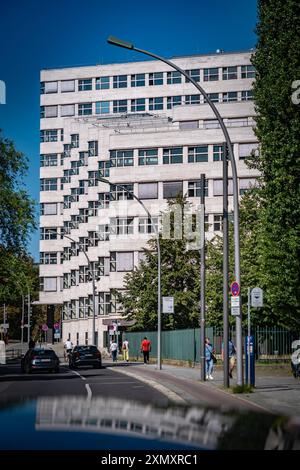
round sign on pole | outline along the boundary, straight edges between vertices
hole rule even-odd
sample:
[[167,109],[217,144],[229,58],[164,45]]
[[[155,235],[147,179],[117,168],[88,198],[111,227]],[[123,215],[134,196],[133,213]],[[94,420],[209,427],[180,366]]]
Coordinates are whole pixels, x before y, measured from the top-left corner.
[[54,322],[54,329],[59,330],[60,329],[60,325],[57,321],[55,324]]
[[231,292],[232,296],[238,296],[240,293],[240,287],[238,283],[237,282],[233,282],[231,285]]
[[45,333],[48,329],[48,328],[47,324],[43,324],[42,327],[42,329]]

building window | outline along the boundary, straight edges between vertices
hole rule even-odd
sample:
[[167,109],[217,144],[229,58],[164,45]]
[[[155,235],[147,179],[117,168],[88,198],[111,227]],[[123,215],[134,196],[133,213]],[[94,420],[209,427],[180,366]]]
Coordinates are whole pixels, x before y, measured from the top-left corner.
[[248,101],[253,100],[253,90],[243,90],[241,93],[241,101]]
[[58,131],[57,129],[53,129],[51,130],[42,130],[40,133],[40,138],[41,142],[57,142],[58,140]]
[[57,189],[57,178],[46,178],[40,180],[40,191],[56,191]]
[[[201,193],[201,180],[196,180],[198,181],[189,181],[188,184],[188,197],[199,197],[200,199]],[[204,188],[205,193],[205,197],[208,197],[208,181],[206,178],[205,183],[205,190]]]
[[73,104],[67,104],[65,105],[61,105],[60,109],[60,113],[61,117],[72,116],[76,115],[75,114],[75,105]]
[[42,82],[41,85],[41,94],[45,94],[56,93],[58,92],[58,82],[56,81],[52,81],[50,82]]
[[182,78],[181,73],[177,71],[170,71],[172,72],[167,72],[167,84],[180,84],[182,80]]
[[110,193],[98,193],[98,208],[101,209],[105,209],[109,207],[110,201]]
[[[90,316],[92,316],[93,311],[92,310],[92,297],[80,297],[79,300],[79,318],[84,318]],[[85,333],[85,339],[88,340],[87,335],[87,333]],[[86,344],[88,344],[87,341]]]
[[158,163],[158,149],[140,149],[138,152],[138,164],[141,165],[157,165]]
[[223,159],[223,146],[221,145],[214,145],[213,148],[213,161],[217,162],[218,161],[222,161]]
[[167,97],[167,109],[172,109],[173,107],[182,105],[182,96],[170,96],[172,97]]
[[163,85],[163,72],[156,72],[154,73],[150,73],[149,76],[149,86],[162,85]]
[[126,218],[122,218],[116,217],[118,218],[111,218],[110,221],[110,233],[116,235],[126,235],[133,234],[134,230],[134,218],[132,217]]
[[40,163],[41,167],[57,166],[58,162],[58,155],[56,154],[42,154],[41,157]]
[[135,75],[131,75],[131,87],[138,87],[145,86],[145,74],[133,74]]
[[109,114],[110,112],[110,101],[100,101],[95,103],[96,106],[95,109],[96,114],[101,114],[99,115],[105,114]]
[[151,219],[148,217],[139,217],[139,233],[144,234],[153,234],[158,232],[158,217],[152,217],[152,219]]
[[219,79],[219,72],[218,68],[205,68],[204,71],[204,81],[218,81]]
[[108,241],[110,237],[110,226],[107,224],[103,224],[98,226],[98,237],[100,241]]
[[126,88],[127,86],[127,75],[120,75],[118,76],[114,76],[113,79],[113,88]]
[[46,265],[53,264],[57,264],[57,252],[41,252],[40,255],[40,264],[48,264]]
[[57,203],[44,203],[40,204],[40,215],[45,215],[43,216],[50,215],[57,215]]
[[80,79],[78,82],[78,91],[87,91],[92,90],[92,79]]
[[113,103],[113,113],[126,113],[127,111],[127,100],[114,100]]
[[132,252],[111,252],[110,255],[110,271],[115,272],[124,272],[133,271],[134,265],[134,256],[133,258],[134,253]]
[[199,127],[199,121],[195,120],[197,121],[180,121],[179,124],[179,129],[182,130],[189,130],[198,129]]
[[111,184],[110,187],[111,200],[132,200],[133,198],[133,184],[124,184],[120,185],[116,184]]
[[44,292],[56,292],[57,290],[57,278],[55,277],[44,277],[43,279],[42,277],[41,290]]
[[168,198],[175,198],[183,192],[182,187],[182,181],[176,181],[172,182],[164,182],[163,185],[163,197],[167,199]]
[[157,110],[163,110],[164,105],[163,102],[163,97],[157,97],[155,98],[149,98],[149,109],[150,111]]
[[220,127],[219,121],[216,119],[208,119],[203,121],[203,128],[206,129],[216,129]]
[[175,147],[173,148],[167,149],[163,149],[163,164],[173,164],[182,163],[183,159],[183,148],[181,147]]
[[256,185],[255,184],[256,180],[252,178],[243,178],[239,180],[239,194],[242,195],[246,192],[252,187]]
[[91,187],[96,186],[98,185],[99,175],[98,171],[89,171],[88,174],[88,186]]
[[185,105],[199,105],[200,103],[200,94],[196,95],[186,95],[185,98]]
[[253,153],[257,156],[259,151],[258,148],[258,143],[252,142],[254,143],[243,143],[239,144],[239,159],[244,159],[251,156]]
[[238,98],[238,96],[237,92],[233,92],[234,91],[230,92],[226,92],[222,94],[222,101],[225,102],[236,102]]
[[214,220],[213,227],[214,231],[223,231],[223,218],[222,214],[214,214]]
[[241,66],[241,78],[255,78],[255,67],[252,65],[243,65],[245,66]]
[[[209,99],[214,103],[216,103],[220,101],[219,98],[219,93],[209,93],[207,94]],[[208,102],[207,101],[205,97],[204,99],[204,103]]]
[[228,67],[223,67],[222,76],[223,80],[228,80],[237,79],[237,66],[230,66]]
[[94,156],[98,156],[98,141],[88,141],[88,155],[89,157]]
[[103,160],[98,162],[99,174],[102,177],[109,177],[110,161],[105,161]]
[[79,283],[87,283],[92,282],[92,274],[90,270],[89,266],[79,266]]
[[40,239],[43,240],[56,240],[57,238],[57,228],[48,228],[42,227],[44,228],[40,228]]
[[206,144],[205,146],[189,147],[188,148],[188,163],[203,162],[208,162],[208,147]]
[[109,89],[110,87],[110,77],[108,76],[103,76],[105,77],[100,77],[96,78],[96,90]]
[[110,269],[110,258],[106,257],[99,257],[98,260],[98,278],[102,277],[100,276],[105,276],[109,275]]
[[99,315],[109,315],[111,312],[111,297],[110,293],[104,292],[100,292],[99,295]]
[[52,106],[41,106],[40,111],[40,117],[43,118],[50,118],[57,117],[58,113],[58,106],[56,105]]
[[138,98],[140,99],[135,99],[131,100],[131,112],[134,112],[145,111],[145,99],[143,98]]
[[110,166],[112,167],[116,167],[133,166],[134,162],[133,157],[133,150],[113,150],[111,151],[110,152]]
[[61,81],[61,92],[74,92],[75,90],[75,81],[73,80],[63,80],[65,81]]
[[[221,179],[217,179],[219,180],[213,180],[213,195],[216,196],[223,196],[223,180]],[[228,195],[231,196],[233,195],[233,183],[232,179],[229,179],[228,186]]]
[[[193,69],[191,70],[186,70],[186,72],[191,78],[197,82],[200,82],[200,69]],[[186,77],[185,80],[186,82],[190,82],[189,81]]]
[[79,116],[86,115],[91,115],[92,113],[92,103],[82,103],[78,105],[78,114]]
[[156,183],[139,183],[138,188],[138,194],[140,199],[157,199],[158,195],[158,184]]
[[79,148],[79,134],[72,134],[71,137],[71,147],[74,148]]

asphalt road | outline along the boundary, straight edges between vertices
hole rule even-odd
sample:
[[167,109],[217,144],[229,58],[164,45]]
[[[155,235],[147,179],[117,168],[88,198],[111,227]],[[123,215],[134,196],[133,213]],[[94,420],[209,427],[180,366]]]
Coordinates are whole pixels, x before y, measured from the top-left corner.
[[94,397],[98,396],[120,398],[126,400],[132,400],[160,406],[166,406],[169,402],[167,397],[158,391],[146,384],[134,378],[116,372],[118,368],[128,366],[121,364],[115,367],[107,368],[114,365],[105,364],[102,369],[84,368],[80,368],[74,371],[63,365],[60,368],[60,373],[53,373],[35,372],[29,375],[21,373],[20,367],[20,363],[12,363],[5,365],[0,365],[0,404],[8,401],[33,399],[38,397],[49,396],[71,396]]

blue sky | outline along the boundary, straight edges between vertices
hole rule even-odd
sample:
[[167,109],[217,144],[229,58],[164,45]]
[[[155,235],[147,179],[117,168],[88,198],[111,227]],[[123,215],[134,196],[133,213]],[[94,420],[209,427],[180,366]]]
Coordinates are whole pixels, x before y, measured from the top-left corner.
[[[38,201],[39,197],[39,73],[42,68],[109,63],[144,59],[140,54],[106,44],[107,36],[113,35],[132,42],[141,48],[151,50],[165,57],[211,52],[219,48],[226,51],[250,49],[255,46],[256,0],[213,0],[152,0],[148,2],[141,0],[115,0],[111,2],[99,0],[42,0],[12,0],[2,3],[0,14],[0,79],[6,82],[7,100],[6,105],[0,105],[0,126],[5,136],[14,140],[17,148],[28,156],[30,169],[25,182],[32,197]],[[38,232],[32,238],[29,247],[34,258],[38,260]]]

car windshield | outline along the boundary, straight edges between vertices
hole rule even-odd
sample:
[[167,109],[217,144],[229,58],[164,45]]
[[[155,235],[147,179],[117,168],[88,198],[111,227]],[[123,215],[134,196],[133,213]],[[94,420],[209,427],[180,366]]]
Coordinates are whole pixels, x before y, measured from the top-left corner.
[[38,349],[33,351],[33,355],[38,356],[49,356],[53,357],[55,356],[55,352],[52,350]]
[[80,352],[88,352],[93,353],[98,351],[96,347],[94,346],[78,346],[74,348],[75,351]]

